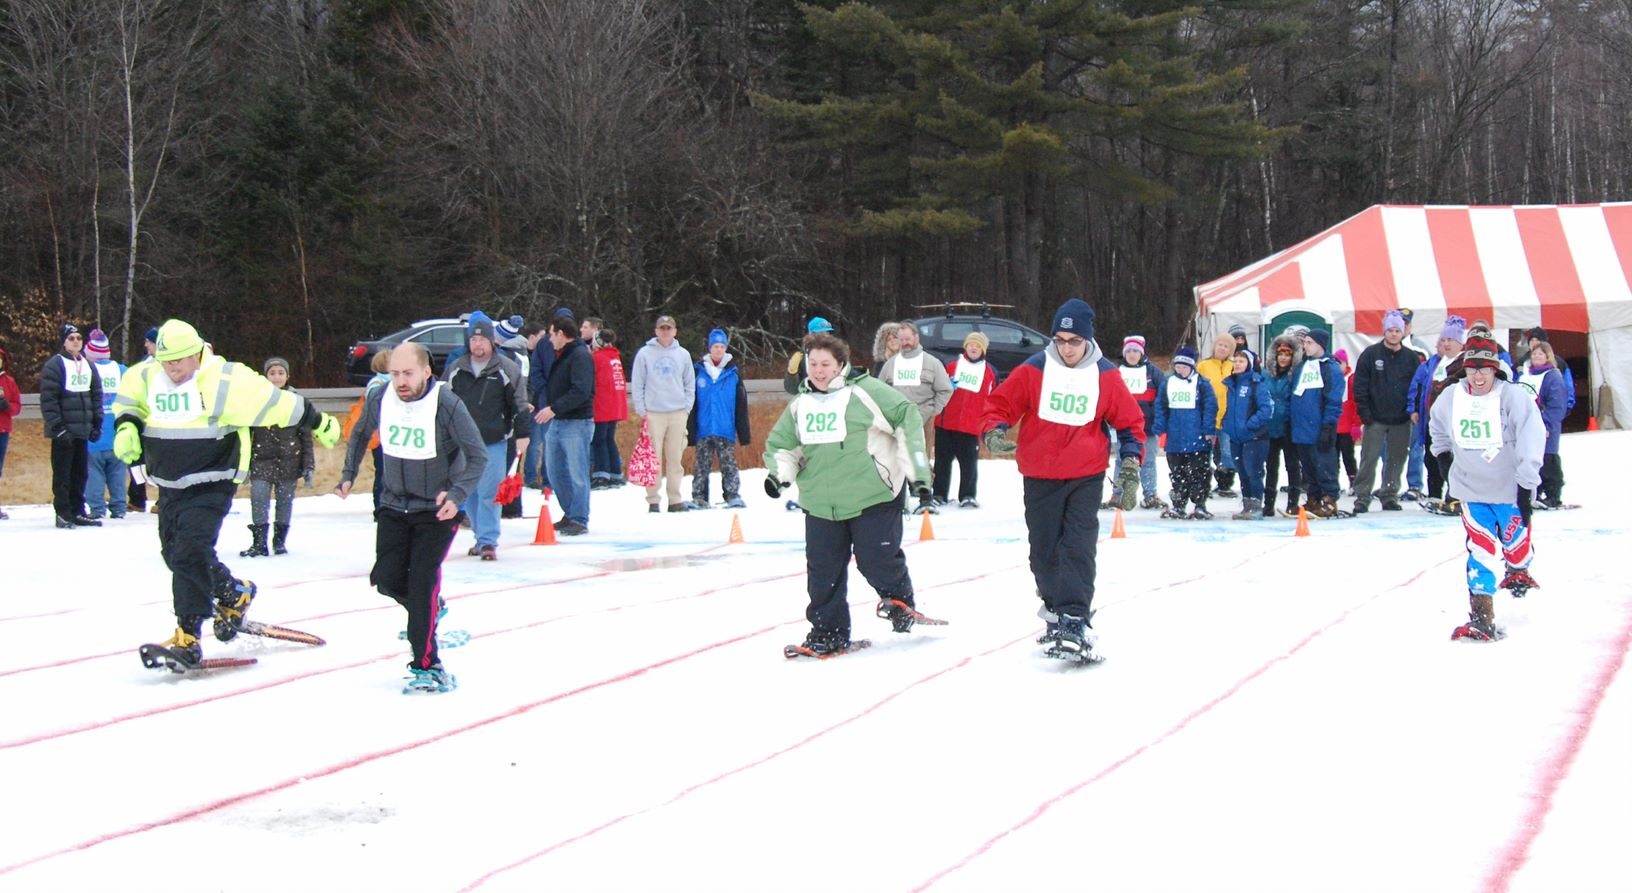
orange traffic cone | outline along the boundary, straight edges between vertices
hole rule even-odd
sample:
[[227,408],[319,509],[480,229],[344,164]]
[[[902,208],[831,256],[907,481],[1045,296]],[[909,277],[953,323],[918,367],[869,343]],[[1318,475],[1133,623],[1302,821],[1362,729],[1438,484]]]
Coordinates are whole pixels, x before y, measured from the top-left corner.
[[1587,426],[1587,431],[1599,431],[1599,426],[1595,416],[1589,416],[1589,420]]
[[728,539],[728,544],[743,544],[745,541],[743,534],[739,516],[734,513],[732,517],[732,522]]
[[1126,538],[1126,533],[1124,523],[1124,514],[1122,509],[1118,508],[1114,518],[1110,539]]
[[934,540],[935,537],[929,514],[924,514],[920,532],[920,541],[927,541]]
[[543,501],[541,508],[535,537],[533,545],[552,545],[557,544],[557,540],[551,517],[548,498]]
[[1310,536],[1307,511],[1305,507],[1299,506],[1298,519],[1295,531],[1295,537],[1306,537]]

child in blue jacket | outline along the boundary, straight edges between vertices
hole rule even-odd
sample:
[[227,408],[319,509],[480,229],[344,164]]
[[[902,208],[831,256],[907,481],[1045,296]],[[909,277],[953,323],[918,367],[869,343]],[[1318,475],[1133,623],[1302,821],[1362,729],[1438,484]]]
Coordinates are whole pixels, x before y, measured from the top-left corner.
[[[1212,517],[1205,507],[1210,488],[1210,452],[1218,433],[1215,423],[1218,417],[1217,400],[1211,384],[1197,376],[1195,350],[1186,346],[1180,349],[1172,362],[1173,373],[1162,381],[1153,412],[1152,434],[1166,435],[1166,452],[1172,488],[1171,505],[1160,517],[1205,520]],[[1195,504],[1195,510],[1187,516],[1184,510],[1186,503]]]
[[1243,346],[1232,357],[1233,373],[1225,379],[1226,407],[1223,424],[1242,483],[1243,509],[1231,517],[1235,520],[1262,520],[1265,495],[1264,486],[1264,471],[1269,449],[1269,431],[1276,408],[1272,389],[1258,369],[1257,356]]
[[709,485],[710,472],[717,459],[720,469],[722,490],[728,508],[745,508],[739,490],[740,482],[736,451],[737,445],[751,445],[746,388],[740,369],[729,352],[727,333],[716,327],[708,334],[708,351],[695,366],[695,384],[696,396],[687,423],[688,444],[695,446],[695,462],[690,509],[710,508]]

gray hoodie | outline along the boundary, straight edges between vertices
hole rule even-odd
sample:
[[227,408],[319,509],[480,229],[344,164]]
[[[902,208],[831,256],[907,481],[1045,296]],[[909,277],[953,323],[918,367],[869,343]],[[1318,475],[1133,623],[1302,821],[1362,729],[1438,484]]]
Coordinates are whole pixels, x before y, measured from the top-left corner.
[[690,411],[695,399],[695,367],[690,355],[676,339],[665,349],[654,336],[636,354],[630,374],[628,390],[637,415],[644,416],[651,412]]
[[[953,396],[954,388],[943,363],[933,356],[927,354],[919,347],[912,350],[899,352],[886,361],[880,372],[879,379],[897,390],[914,403],[925,422],[940,414]],[[922,370],[918,384],[898,384],[895,380],[896,365],[904,363],[921,364]]]
[[[381,506],[406,513],[433,511],[437,509],[436,495],[446,490],[448,500],[461,505],[473,492],[487,465],[487,453],[483,439],[465,404],[445,384],[432,382],[439,389],[436,423],[436,457],[429,459],[401,459],[382,453],[380,466]],[[364,408],[352,431],[347,447],[341,478],[343,482],[354,482],[372,435],[378,430],[382,405],[390,386],[375,388],[365,396]]]
[[1512,505],[1517,501],[1516,487],[1534,490],[1539,486],[1546,436],[1545,426],[1535,401],[1524,388],[1502,380],[1496,380],[1493,391],[1500,401],[1501,445],[1487,458],[1488,451],[1458,447],[1453,436],[1456,391],[1467,391],[1467,382],[1463,381],[1445,389],[1430,410],[1431,444],[1435,456],[1454,451],[1455,457],[1448,484],[1448,496],[1470,502]]

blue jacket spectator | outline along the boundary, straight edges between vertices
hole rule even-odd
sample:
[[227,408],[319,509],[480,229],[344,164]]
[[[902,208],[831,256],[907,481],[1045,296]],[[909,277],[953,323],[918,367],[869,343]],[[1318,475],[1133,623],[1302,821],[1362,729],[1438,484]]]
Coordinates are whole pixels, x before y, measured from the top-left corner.
[[1217,400],[1211,384],[1194,371],[1193,366],[1175,363],[1176,371],[1163,379],[1155,404],[1151,434],[1166,435],[1166,453],[1193,453],[1211,451],[1211,443],[1204,438],[1217,437],[1218,429],[1213,425],[1218,416]]
[[1268,438],[1272,419],[1278,407],[1273,398],[1273,389],[1255,368],[1233,374],[1225,380],[1227,396],[1223,431],[1233,441],[1249,441]]
[[1290,413],[1291,437],[1293,443],[1302,445],[1317,444],[1323,427],[1335,427],[1341,412],[1346,390],[1346,383],[1340,367],[1332,357],[1324,355],[1317,358],[1305,357],[1293,375]]

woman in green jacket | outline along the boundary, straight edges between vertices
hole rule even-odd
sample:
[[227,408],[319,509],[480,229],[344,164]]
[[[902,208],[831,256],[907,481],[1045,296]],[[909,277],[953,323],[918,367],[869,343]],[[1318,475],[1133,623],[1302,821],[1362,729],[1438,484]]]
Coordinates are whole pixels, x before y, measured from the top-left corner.
[[806,337],[806,379],[766,440],[767,493],[778,500],[789,484],[797,482],[806,519],[808,619],[813,626],[803,645],[790,647],[788,657],[841,654],[851,648],[847,584],[849,561],[853,553],[858,569],[880,595],[877,616],[890,620],[895,632],[908,632],[918,618],[912,584],[901,546],[903,496],[908,486],[922,499],[929,494],[929,474],[918,408],[893,388],[850,366],[848,344],[828,333]]

